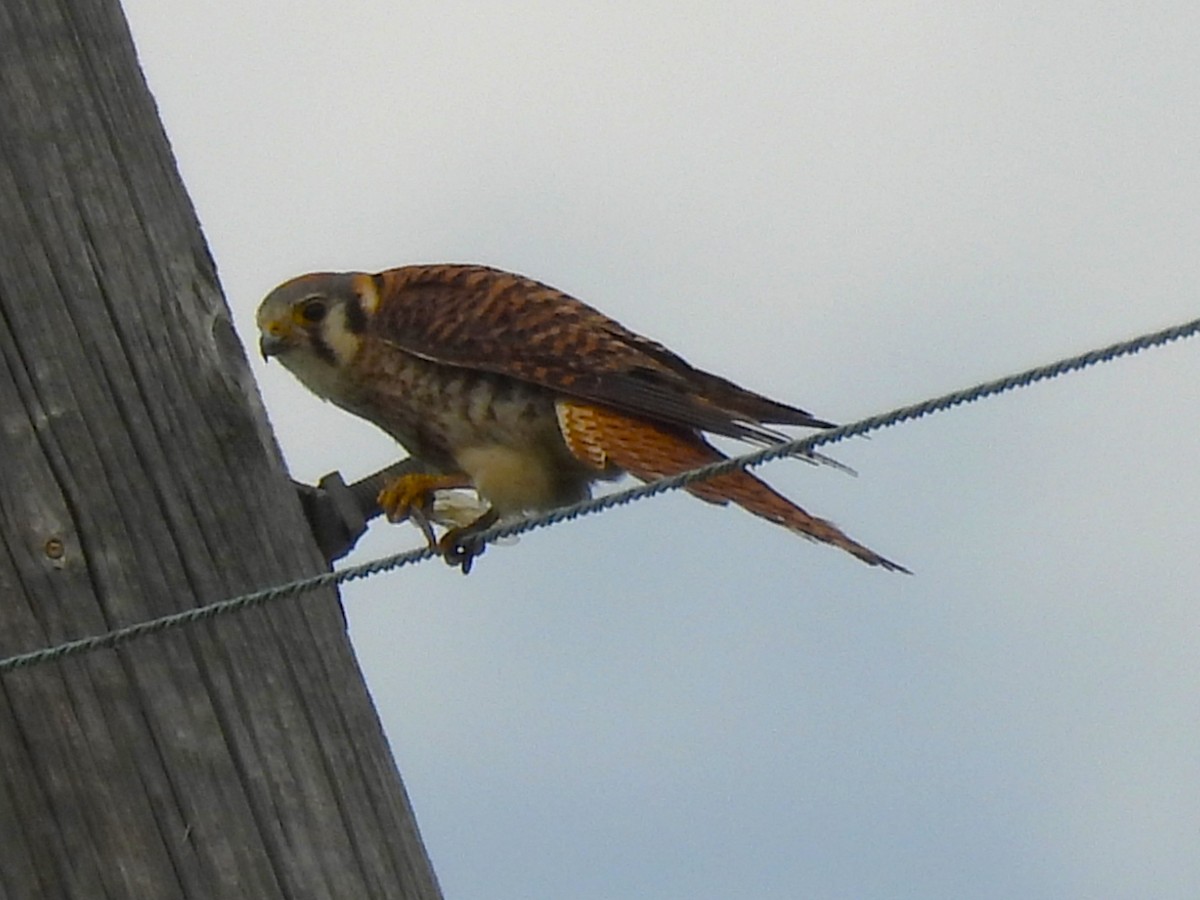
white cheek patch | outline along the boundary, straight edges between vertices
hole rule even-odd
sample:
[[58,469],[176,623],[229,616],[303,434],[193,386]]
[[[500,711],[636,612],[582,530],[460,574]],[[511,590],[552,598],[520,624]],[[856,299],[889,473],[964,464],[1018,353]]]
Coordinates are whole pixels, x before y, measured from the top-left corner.
[[315,394],[340,405],[345,401],[348,384],[344,372],[360,348],[361,339],[347,328],[344,308],[338,305],[331,308],[315,335],[303,335],[301,341],[279,357],[284,366]]
[[325,344],[335,356],[337,368],[345,367],[351,362],[361,346],[361,338],[350,330],[347,324],[344,305],[338,304],[330,309],[321,329],[321,336]]

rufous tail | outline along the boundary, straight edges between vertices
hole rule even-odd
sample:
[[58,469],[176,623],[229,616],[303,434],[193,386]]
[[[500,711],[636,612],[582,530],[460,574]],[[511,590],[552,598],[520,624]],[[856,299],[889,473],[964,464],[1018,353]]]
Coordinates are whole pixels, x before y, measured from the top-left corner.
[[[606,408],[561,400],[558,404],[559,424],[567,444],[575,456],[599,469],[613,465],[645,481],[671,476],[727,458],[696,434],[630,417]],[[748,472],[739,470],[687,485],[686,490],[706,501],[720,505],[733,502],[755,515],[809,538],[838,547],[868,564],[908,573],[907,569],[851,539],[833,523],[812,515]]]

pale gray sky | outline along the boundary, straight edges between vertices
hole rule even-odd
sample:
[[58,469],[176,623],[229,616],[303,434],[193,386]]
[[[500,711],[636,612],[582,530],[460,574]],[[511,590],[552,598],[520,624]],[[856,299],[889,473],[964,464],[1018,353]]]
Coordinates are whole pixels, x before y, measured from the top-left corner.
[[[448,898],[1193,898],[1200,895],[1200,542],[1197,408],[1200,344],[1184,344],[837,447],[859,478],[787,461],[763,470],[773,484],[917,574],[891,576],[742,514],[674,495],[531,536],[488,553],[468,579],[434,563],[347,588],[343,595],[357,648]],[[650,4],[125,1],[144,65],[247,345],[258,300],[278,282],[301,271],[471,260],[522,271],[567,290],[703,365],[776,397],[843,421],[1195,316],[1200,310],[1200,7],[1190,4]],[[253,364],[293,474],[310,481],[335,468],[356,478],[396,458],[390,440],[308,395],[282,368]],[[418,544],[413,528],[376,527],[354,560]]]

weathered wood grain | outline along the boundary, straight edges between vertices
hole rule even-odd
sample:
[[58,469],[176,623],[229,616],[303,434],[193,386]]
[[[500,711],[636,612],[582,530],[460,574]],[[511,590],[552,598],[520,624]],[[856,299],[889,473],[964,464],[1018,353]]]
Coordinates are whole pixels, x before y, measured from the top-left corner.
[[[139,69],[117,0],[0,0],[0,656],[22,652],[322,570],[220,294],[214,270]],[[398,774],[349,646],[336,594],[329,591],[91,654],[0,676],[0,898],[430,898],[440,896]]]

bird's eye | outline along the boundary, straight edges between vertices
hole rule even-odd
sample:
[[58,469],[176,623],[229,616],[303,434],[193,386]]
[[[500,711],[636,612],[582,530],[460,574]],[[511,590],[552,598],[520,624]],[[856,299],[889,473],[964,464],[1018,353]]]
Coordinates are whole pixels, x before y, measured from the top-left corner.
[[323,299],[313,298],[304,302],[299,310],[300,316],[306,323],[316,323],[321,321],[325,317],[327,310],[327,305]]

